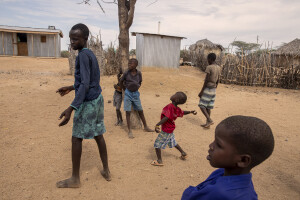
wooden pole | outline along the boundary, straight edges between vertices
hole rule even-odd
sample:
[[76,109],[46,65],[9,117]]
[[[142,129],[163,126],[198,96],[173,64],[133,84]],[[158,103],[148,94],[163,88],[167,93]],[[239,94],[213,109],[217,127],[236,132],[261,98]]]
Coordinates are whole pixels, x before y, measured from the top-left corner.
[[14,55],[14,43],[13,32],[12,35],[12,40],[13,52],[13,57]]
[[56,36],[54,34],[54,43],[55,53],[54,57],[56,57]]
[[31,35],[32,37],[31,36],[32,40],[32,58],[34,55],[34,45],[33,38],[33,34]]
[[4,32],[2,32],[2,41],[3,51],[3,55],[5,55],[4,41]]

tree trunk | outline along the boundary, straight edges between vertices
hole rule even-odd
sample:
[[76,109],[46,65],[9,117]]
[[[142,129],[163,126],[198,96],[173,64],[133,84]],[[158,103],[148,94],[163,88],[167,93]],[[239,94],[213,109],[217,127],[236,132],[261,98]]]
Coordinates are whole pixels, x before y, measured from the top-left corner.
[[[136,1],[137,0],[130,0],[129,2],[126,0],[118,0],[118,7],[119,27],[119,38],[118,36],[119,42],[119,49],[121,60],[121,67],[123,72],[128,69],[129,51],[129,28],[131,27],[133,20]],[[131,115],[131,127],[134,128],[141,128],[142,126],[141,120],[139,116],[137,111],[132,110]],[[129,3],[130,5],[127,4]]]
[[128,65],[129,53],[129,28],[131,27],[133,20],[136,1],[137,0],[130,0],[130,8],[127,4],[127,0],[118,0],[118,7],[119,27],[119,38],[118,36],[119,42],[119,48],[121,56],[121,66],[123,71],[127,70]]

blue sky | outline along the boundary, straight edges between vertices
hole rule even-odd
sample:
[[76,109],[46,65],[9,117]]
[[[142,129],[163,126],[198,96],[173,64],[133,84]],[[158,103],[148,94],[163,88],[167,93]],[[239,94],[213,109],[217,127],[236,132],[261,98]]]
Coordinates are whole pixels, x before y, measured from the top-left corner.
[[[185,48],[199,40],[207,38],[213,42],[218,43],[226,47],[234,40],[242,40],[248,42],[256,42],[258,37],[261,44],[269,44],[275,47],[296,38],[300,38],[300,19],[299,15],[300,5],[300,0],[218,0],[212,1],[206,0],[159,0],[155,3],[149,6],[154,0],[137,0],[136,9],[134,21],[130,31],[156,33],[158,29],[158,21],[161,21],[161,34],[173,35],[186,37],[187,39],[182,40],[181,49]],[[118,34],[118,24],[117,5],[113,4],[102,4],[105,10],[105,14],[101,11],[95,0],[91,0],[91,5],[79,4],[83,0],[0,0],[0,25],[17,26],[39,28],[46,28],[50,25],[54,25],[58,29],[62,30],[64,37],[62,40],[62,50],[67,49],[67,44],[69,43],[68,32],[73,25],[80,22],[86,24],[94,35],[101,33],[101,37],[105,48],[110,42],[118,44],[117,38]],[[130,37],[130,49],[135,48],[135,37]]]

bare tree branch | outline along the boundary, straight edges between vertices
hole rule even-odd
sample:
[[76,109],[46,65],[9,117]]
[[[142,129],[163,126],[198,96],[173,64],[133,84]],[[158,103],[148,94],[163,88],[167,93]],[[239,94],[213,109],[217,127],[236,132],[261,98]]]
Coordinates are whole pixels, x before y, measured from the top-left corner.
[[90,5],[89,1],[91,0],[84,0],[80,3],[76,3],[79,4],[84,4],[82,3]]
[[113,0],[112,2],[107,2],[109,1],[100,0],[104,3],[112,3],[118,5],[117,1],[116,3],[117,0]]
[[100,0],[97,0],[97,3],[103,12],[104,14],[105,12],[99,1]]
[[130,10],[128,14],[128,18],[126,24],[126,29],[130,28],[131,24],[132,26],[134,16],[135,6],[137,0],[130,0]]
[[150,3],[147,7],[148,7],[156,3],[158,0],[153,1],[155,2]]

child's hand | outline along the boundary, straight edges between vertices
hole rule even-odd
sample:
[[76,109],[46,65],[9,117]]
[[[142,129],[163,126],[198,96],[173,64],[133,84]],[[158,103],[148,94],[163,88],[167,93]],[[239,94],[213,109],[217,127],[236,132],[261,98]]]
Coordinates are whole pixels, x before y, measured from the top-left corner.
[[190,111],[193,115],[197,115],[197,112],[195,110],[191,110],[193,111]]
[[155,126],[155,132],[160,133],[160,127],[159,126]]
[[63,121],[59,124],[59,126],[63,126],[67,124],[69,122],[71,115],[71,114],[73,110],[74,109],[70,106],[63,112],[62,113],[59,118],[60,119],[62,119],[64,117]]
[[63,87],[58,89],[56,92],[57,93],[58,93],[62,96],[63,96],[67,94],[72,90],[73,90],[73,85],[71,89],[71,86],[66,86],[68,87]]

